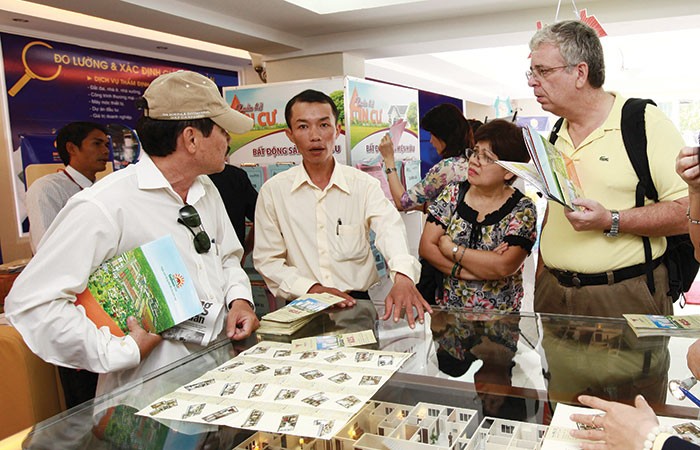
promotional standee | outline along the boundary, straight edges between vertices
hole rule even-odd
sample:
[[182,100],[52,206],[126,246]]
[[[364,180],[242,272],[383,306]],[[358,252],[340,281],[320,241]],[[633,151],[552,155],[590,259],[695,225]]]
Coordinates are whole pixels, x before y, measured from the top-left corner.
[[76,121],[93,121],[107,126],[110,136],[113,165],[106,172],[121,169],[138,158],[138,138],[133,130],[140,115],[134,104],[153,79],[162,74],[182,69],[196,71],[212,79],[220,87],[238,85],[238,72],[201,67],[94,49],[43,39],[0,33],[11,136],[11,145],[17,218],[25,233],[28,229],[24,204],[25,189],[34,179],[63,167],[54,144],[56,131],[68,123]]
[[382,83],[348,77],[346,81],[345,94],[345,112],[351,165],[364,164],[373,165],[380,161],[379,144],[385,133],[389,132],[391,127],[398,122],[405,121],[405,126],[400,136],[392,135],[399,140],[393,144],[397,160],[420,160],[420,147],[418,137],[418,90],[389,85]]
[[224,97],[231,106],[254,119],[255,126],[250,132],[232,137],[230,163],[244,167],[256,187],[275,174],[295,164],[301,163],[301,156],[284,132],[286,125],[284,114],[285,105],[293,96],[307,89],[319,90],[329,95],[337,106],[342,130],[335,147],[334,156],[338,162],[364,168],[369,165],[378,167],[381,159],[378,146],[384,134],[394,130],[400,130],[396,135],[395,148],[398,160],[420,160],[420,148],[417,135],[418,127],[418,114],[417,109],[418,91],[360,79],[345,77],[298,81],[261,85],[224,88]]

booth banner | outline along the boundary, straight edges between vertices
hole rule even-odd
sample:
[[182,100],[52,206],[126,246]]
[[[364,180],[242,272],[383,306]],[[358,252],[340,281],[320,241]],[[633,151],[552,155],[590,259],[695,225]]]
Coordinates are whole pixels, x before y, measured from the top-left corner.
[[[307,89],[322,91],[331,97],[339,110],[341,116],[339,120],[342,125],[343,107],[343,78],[325,78],[327,79],[309,80],[260,85],[224,88],[224,98],[233,108],[253,118],[254,126],[252,130],[240,135],[233,135],[230,143],[231,155],[228,162],[237,165],[244,163],[264,166],[282,163],[300,164],[302,159],[296,147],[286,136],[285,106],[292,97]],[[334,156],[338,162],[347,163],[345,134],[341,133],[336,142]]]
[[347,77],[345,94],[346,98],[345,110],[346,128],[349,138],[351,165],[374,165],[381,161],[381,156],[379,152],[379,144],[382,138],[394,124],[403,120],[406,125],[398,143],[394,143],[396,160],[412,159],[420,160],[420,147],[418,135],[418,90],[400,87],[372,81]]
[[[211,78],[220,87],[238,84],[238,72],[214,69],[89,48],[43,39],[0,33],[11,138],[12,160],[19,163],[13,168],[17,211],[24,210],[21,199],[26,188],[23,173],[26,166],[52,160],[55,148],[52,144],[43,146],[44,155],[36,153],[30,162],[14,156],[20,149],[21,136],[55,135],[56,131],[68,123],[75,121],[93,121],[108,126],[115,161],[114,170],[121,168],[136,159],[138,145],[132,130],[141,114],[134,104],[153,79],[162,74],[182,69],[195,71]],[[18,214],[20,223],[26,219],[24,215]]]

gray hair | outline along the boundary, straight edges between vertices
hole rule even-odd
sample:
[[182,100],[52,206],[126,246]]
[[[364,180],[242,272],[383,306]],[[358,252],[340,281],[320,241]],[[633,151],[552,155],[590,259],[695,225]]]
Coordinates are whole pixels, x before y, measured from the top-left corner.
[[589,84],[596,89],[602,87],[605,77],[604,53],[597,32],[587,25],[577,20],[566,20],[547,26],[536,32],[529,42],[531,52],[543,44],[551,44],[558,48],[567,65],[574,66],[582,62],[588,63],[588,78]]

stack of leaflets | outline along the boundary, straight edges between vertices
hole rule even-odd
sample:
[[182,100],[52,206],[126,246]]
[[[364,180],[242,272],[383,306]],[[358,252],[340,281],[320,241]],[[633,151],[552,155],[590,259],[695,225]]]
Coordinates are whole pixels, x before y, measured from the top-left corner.
[[290,336],[312,321],[320,312],[344,300],[343,298],[327,293],[320,294],[308,294],[291,302],[284,307],[263,316],[260,322],[260,327],[257,331],[258,336],[273,336],[277,335],[284,336]]
[[691,337],[700,337],[700,315],[673,316],[653,315],[623,314],[626,321],[637,337],[668,335],[666,336]]
[[495,161],[500,165],[516,175],[524,179],[549,198],[561,204],[569,209],[574,209],[573,200],[583,196],[579,180],[576,173],[573,161],[554,147],[547,139],[529,126],[523,129],[523,135],[532,163],[526,163],[507,161]]
[[198,297],[192,278],[189,274],[172,238],[168,235],[117,256],[103,263],[89,277],[86,290],[78,295],[75,304],[83,307],[87,316],[99,327],[108,326],[112,335],[121,336],[128,332],[126,321],[129,316],[135,316],[140,322],[141,326],[149,332],[158,333],[171,328],[203,312],[203,307]]

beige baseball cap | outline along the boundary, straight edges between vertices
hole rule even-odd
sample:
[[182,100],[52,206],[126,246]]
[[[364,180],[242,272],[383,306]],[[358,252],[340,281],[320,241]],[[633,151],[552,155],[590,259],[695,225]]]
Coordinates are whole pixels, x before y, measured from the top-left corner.
[[253,119],[231,108],[222,97],[216,84],[208,78],[198,73],[189,71],[180,70],[162,75],[153,80],[142,96],[147,102],[147,106],[144,110],[144,115],[153,119],[162,120],[189,120],[209,118],[221,127],[230,132],[239,134],[249,131],[253,125]]

